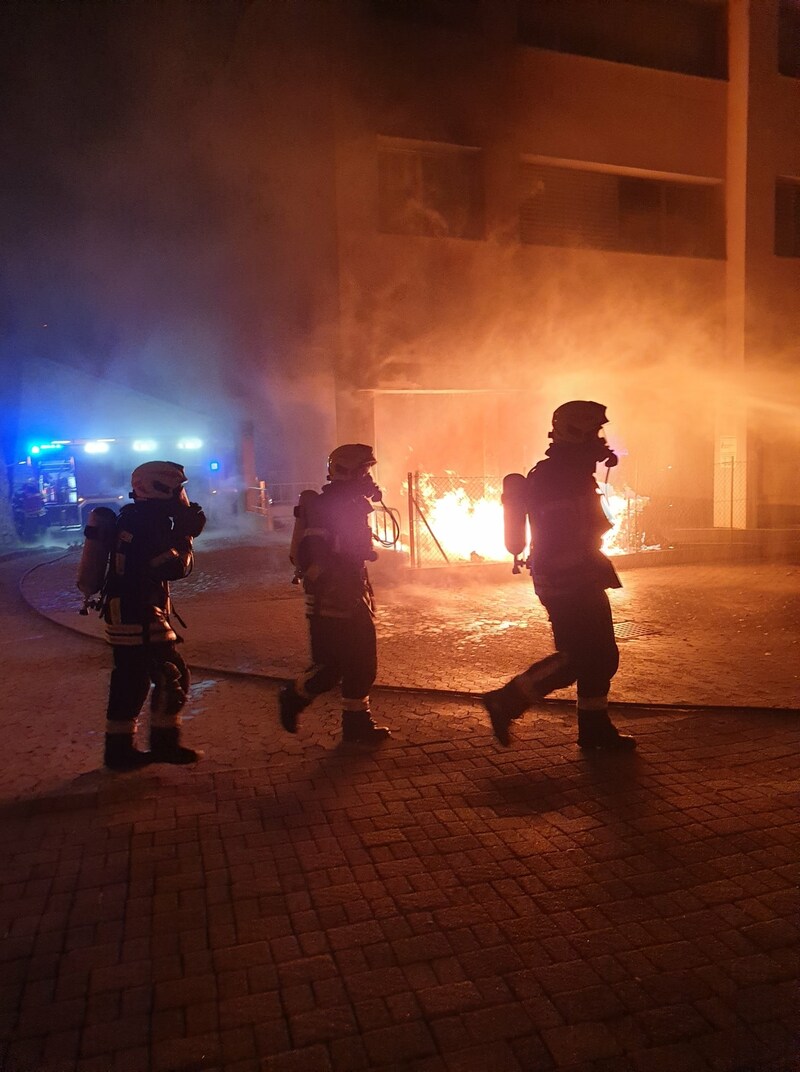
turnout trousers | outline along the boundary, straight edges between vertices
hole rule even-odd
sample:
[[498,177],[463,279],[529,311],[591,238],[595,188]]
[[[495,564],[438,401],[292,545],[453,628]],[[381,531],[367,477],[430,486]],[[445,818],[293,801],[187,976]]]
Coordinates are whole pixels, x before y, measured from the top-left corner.
[[605,589],[595,585],[573,589],[560,595],[538,596],[549,617],[556,649],[556,653],[536,662],[509,682],[509,701],[516,694],[519,700],[513,704],[515,717],[528,706],[555,690],[577,683],[579,709],[605,709],[611,681],[619,666],[619,652],[615,636],[609,600]]
[[361,601],[350,616],[343,618],[313,614],[308,617],[310,638],[312,665],[297,683],[300,694],[312,698],[340,685],[344,708],[351,710],[369,709],[369,694],[377,675],[377,647],[374,617],[370,607]]
[[174,642],[160,642],[133,646],[112,645],[113,659],[107,713],[107,733],[130,733],[134,731],[138,717],[152,686],[151,711],[151,727],[172,728],[179,724],[181,710],[186,704],[190,682],[190,673]]

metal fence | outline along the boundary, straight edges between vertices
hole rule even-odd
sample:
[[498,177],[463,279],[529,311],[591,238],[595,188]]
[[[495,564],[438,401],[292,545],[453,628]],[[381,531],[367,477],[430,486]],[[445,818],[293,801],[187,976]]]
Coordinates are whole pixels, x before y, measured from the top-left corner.
[[[497,477],[463,477],[451,472],[440,474],[409,472],[407,479],[408,543],[410,565],[415,567],[502,559],[502,520],[500,501],[502,481]],[[486,533],[485,526],[493,522],[485,516],[487,507],[494,507],[496,540],[492,540],[492,532]],[[496,553],[487,553],[478,535],[496,543]],[[485,527],[482,535],[477,530],[481,524]]]
[[288,482],[274,483],[260,480],[257,485],[245,488],[245,512],[256,513],[269,518],[277,506],[281,513],[287,513],[286,508],[295,506],[302,491],[316,488],[313,482]]
[[[271,531],[276,516],[284,519],[292,516],[293,508],[297,505],[301,492],[308,490],[319,490],[319,485],[311,481],[275,482],[260,481],[259,484],[245,489],[245,508],[247,512],[259,514],[267,520],[267,526]],[[401,521],[398,512],[381,503],[375,505],[369,520],[375,540],[385,548],[399,546]]]
[[[408,549],[410,566],[416,567],[490,561],[506,561],[510,557],[503,546],[503,522],[501,501],[502,477],[494,475],[467,477],[452,472],[436,473],[408,472],[404,517],[377,508],[371,519],[375,538],[385,546],[398,546],[399,530],[403,528],[402,546]],[[743,528],[746,522],[747,476],[744,462],[717,463],[703,498],[678,494],[645,495],[625,485],[600,484],[602,504],[614,527],[604,543],[608,553],[631,555],[695,542],[701,532],[705,540],[713,542],[714,534]],[[245,510],[264,516],[271,528],[275,518],[289,519],[302,491],[319,489],[319,481],[262,481],[245,490]]]

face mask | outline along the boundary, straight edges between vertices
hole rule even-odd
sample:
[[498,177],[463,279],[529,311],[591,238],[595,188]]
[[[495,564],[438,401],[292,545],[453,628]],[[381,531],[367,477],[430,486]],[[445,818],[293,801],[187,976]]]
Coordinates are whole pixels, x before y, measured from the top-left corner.
[[598,438],[596,446],[596,455],[595,460],[604,464],[611,469],[618,464],[618,457],[610,447],[604,438]]
[[365,474],[356,478],[352,483],[353,490],[374,502],[379,502],[382,498],[382,492],[369,474]]
[[559,455],[563,458],[571,458],[580,463],[589,465],[593,468],[599,461],[610,468],[618,465],[618,458],[608,445],[605,439],[599,437],[580,443],[573,443],[555,442],[551,448],[546,452],[549,456],[552,453]]

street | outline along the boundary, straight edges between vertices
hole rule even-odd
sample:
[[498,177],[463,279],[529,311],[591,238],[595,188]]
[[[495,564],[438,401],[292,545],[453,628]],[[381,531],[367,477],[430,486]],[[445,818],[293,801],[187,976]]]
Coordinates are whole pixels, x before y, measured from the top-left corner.
[[[157,767],[117,776],[99,767],[109,656],[103,645],[35,613],[19,595],[18,582],[38,559],[28,556],[1,562],[4,680],[2,947],[4,1072],[267,1072],[374,1069],[422,1072],[695,1072],[792,1072],[797,1066],[797,715],[625,706],[615,720],[640,740],[635,756],[585,758],[574,745],[574,715],[567,704],[549,704],[519,723],[511,749],[496,746],[476,699],[395,689],[374,691],[375,713],[393,727],[394,737],[374,753],[340,744],[337,705],[330,699],[305,711],[297,738],[277,728],[274,680],[198,668],[183,735],[206,755],[196,768]],[[213,653],[201,623],[241,621],[239,637],[268,619],[257,595],[198,564],[194,597],[175,599],[188,622],[186,656],[197,667]],[[27,574],[24,591],[57,592],[44,565]],[[291,587],[269,603],[270,614],[301,613]],[[252,635],[246,657],[267,660],[267,638]],[[447,686],[456,691],[475,681],[449,669]],[[281,658],[302,665],[303,651],[286,648]]]

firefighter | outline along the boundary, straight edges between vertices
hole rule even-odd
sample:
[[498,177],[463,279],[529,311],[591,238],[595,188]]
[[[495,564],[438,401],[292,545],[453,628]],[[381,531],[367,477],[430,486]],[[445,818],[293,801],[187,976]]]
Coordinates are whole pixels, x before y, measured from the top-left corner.
[[342,704],[342,740],[376,745],[390,736],[388,728],[376,726],[371,716],[369,694],[377,673],[377,658],[374,598],[365,563],[377,560],[368,518],[373,509],[369,501],[379,502],[382,494],[369,473],[376,460],[371,446],[359,443],[339,445],[328,458],[328,480],[320,493],[304,491],[295,510],[296,519],[290,556],[306,595],[312,665],[302,676],[279,691],[280,723],[289,734],[297,732],[298,716],[316,697],[340,684]]
[[570,401],[554,410],[550,435],[552,444],[526,478],[527,510],[531,532],[531,553],[528,562],[536,594],[548,614],[557,652],[535,663],[501,687],[482,697],[497,740],[508,746],[510,723],[550,692],[577,683],[578,746],[583,749],[631,750],[636,745],[633,737],[621,735],[608,717],[609,686],[620,662],[606,589],[622,587],[615,570],[601,549],[602,536],[612,526],[604,513],[594,472],[599,461],[613,467],[618,460],[600,433],[607,422],[605,407],[594,401]]
[[26,541],[32,541],[38,538],[47,527],[47,516],[45,495],[40,489],[38,482],[34,479],[28,479],[13,497],[12,506],[14,521],[19,538]]
[[[193,566],[193,539],[204,529],[205,517],[199,504],[190,502],[184,488],[187,479],[182,465],[168,461],[150,461],[134,469],[131,479],[133,502],[119,511],[102,602],[107,641],[112,645],[113,661],[107,712],[104,763],[113,770],[131,770],[151,762],[194,764],[200,754],[180,744],[180,713],[187,700],[190,681],[189,671],[176,646],[180,640],[171,623],[170,582],[188,576]],[[152,685],[149,753],[135,748],[137,721]]]

